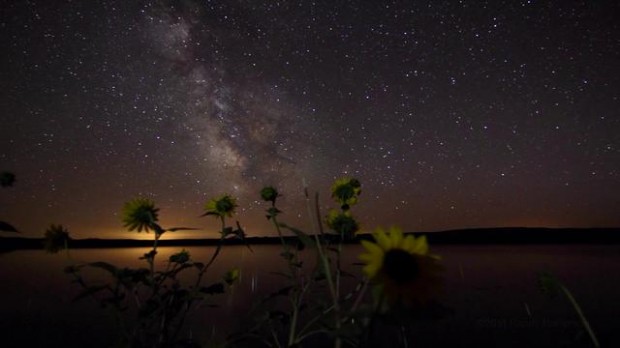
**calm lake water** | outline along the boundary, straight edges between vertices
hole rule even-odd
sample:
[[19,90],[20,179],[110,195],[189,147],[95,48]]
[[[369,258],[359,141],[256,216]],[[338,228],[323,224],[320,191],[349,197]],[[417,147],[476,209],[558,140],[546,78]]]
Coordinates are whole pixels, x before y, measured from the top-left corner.
[[[525,246],[485,245],[450,246],[438,245],[431,249],[443,257],[445,286],[438,298],[445,310],[442,316],[410,330],[418,340],[411,342],[411,346],[506,346],[511,347],[534,346],[589,346],[590,342],[569,302],[563,297],[550,299],[537,290],[537,272],[546,271],[553,273],[573,293],[604,347],[620,347],[620,275],[620,246],[572,245],[529,245]],[[72,303],[72,299],[80,290],[63,271],[65,266],[81,262],[106,261],[119,266],[145,266],[138,257],[150,249],[144,248],[71,250],[69,259],[63,254],[52,255],[36,250],[25,250],[0,254],[0,332],[4,347],[107,347],[113,340],[112,323],[106,312],[90,299]],[[205,341],[214,336],[221,337],[235,328],[240,318],[246,316],[254,300],[280,287],[283,279],[274,273],[285,266],[279,255],[280,246],[253,246],[253,253],[244,247],[224,247],[206,280],[207,284],[234,266],[242,269],[242,278],[231,294],[216,297],[212,303],[220,306],[215,309],[204,306],[192,315],[187,334]],[[343,262],[352,273],[360,274],[359,266],[352,266],[361,250],[360,246],[346,246]],[[210,247],[186,247],[194,260],[207,262],[214,249]],[[177,247],[159,248],[158,267],[163,267],[169,255],[182,249]],[[104,276],[95,272],[90,274],[94,282]]]

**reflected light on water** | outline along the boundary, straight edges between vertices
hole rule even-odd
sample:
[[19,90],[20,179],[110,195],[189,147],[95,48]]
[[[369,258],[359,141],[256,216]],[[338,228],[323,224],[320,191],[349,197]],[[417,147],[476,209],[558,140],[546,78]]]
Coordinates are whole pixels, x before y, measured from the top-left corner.
[[[540,320],[575,320],[574,313],[568,304],[561,301],[550,302],[539,291],[536,281],[537,272],[550,271],[564,282],[578,298],[579,302],[599,336],[610,335],[619,322],[620,305],[612,301],[620,291],[620,283],[609,282],[609,275],[616,273],[620,246],[594,246],[590,245],[546,246],[473,245],[453,246],[431,246],[434,253],[441,255],[444,266],[445,291],[439,297],[441,303],[453,311],[444,323],[453,329],[468,332],[468,337],[483,329],[487,333],[494,328],[474,326],[489,318],[500,322],[531,317]],[[122,267],[147,267],[146,261],[138,259],[151,248],[118,248],[114,249],[85,249],[71,250],[68,257],[64,254],[51,255],[37,250],[24,250],[0,254],[0,272],[4,286],[0,287],[0,307],[4,311],[0,321],[0,333],[5,337],[14,337],[13,331],[18,330],[38,333],[9,342],[8,346],[43,346],[93,344],[92,337],[102,337],[101,346],[109,345],[105,338],[110,336],[110,316],[89,298],[73,304],[72,300],[81,290],[63,270],[68,265],[86,262],[103,261]],[[204,279],[203,286],[219,282],[226,271],[237,266],[242,271],[239,281],[227,294],[208,297],[205,303],[196,311],[192,312],[187,329],[195,337],[206,340],[214,334],[223,335],[239,328],[239,319],[254,315],[249,311],[259,299],[285,285],[285,279],[275,272],[286,272],[286,264],[280,256],[280,246],[252,246],[253,252],[242,246],[225,246]],[[354,265],[361,250],[359,246],[347,246],[343,255],[343,264],[350,273],[360,275],[360,268]],[[169,256],[182,250],[182,247],[161,247],[154,263],[159,271],[167,266]],[[194,261],[207,262],[214,251],[215,247],[185,247]],[[94,269],[85,274],[90,282],[103,282],[107,276],[103,270]],[[188,269],[182,273],[181,280],[185,285],[192,284],[198,270]],[[310,252],[303,252],[304,267],[312,267],[314,254]],[[524,335],[517,330],[514,339]]]

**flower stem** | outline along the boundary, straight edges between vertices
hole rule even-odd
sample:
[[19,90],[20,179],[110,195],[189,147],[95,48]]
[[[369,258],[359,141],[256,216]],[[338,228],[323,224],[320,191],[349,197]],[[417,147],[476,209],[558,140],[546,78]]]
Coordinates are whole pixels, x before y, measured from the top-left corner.
[[287,347],[292,347],[295,341],[296,335],[296,329],[298,317],[299,309],[298,301],[297,300],[297,296],[293,296],[295,297],[292,299],[293,305],[293,313],[289,332],[288,343]]
[[595,347],[600,347],[598,340],[596,336],[590,326],[588,322],[579,305],[572,295],[572,294],[567,288],[560,284],[560,288],[565,295],[569,300],[573,306],[579,316],[584,327],[588,333]]
[[[318,235],[320,230],[322,232],[320,225],[320,214],[318,210],[318,191],[315,196],[315,204],[317,209],[316,213],[318,222],[318,227],[316,222],[312,218],[315,240],[317,247],[318,255],[321,261],[331,296],[333,301],[335,316],[335,328],[338,333],[341,326],[339,314],[340,310],[339,305],[338,296],[331,273],[331,270],[328,259],[323,250],[323,248]],[[306,203],[308,215],[312,217],[312,210],[310,204],[307,187],[304,187],[304,191],[306,198]],[[341,338],[337,336],[333,346],[336,348],[341,348]]]
[[225,231],[225,220],[224,216],[221,216],[221,224],[222,226],[220,239],[218,243],[215,251],[208,262],[200,271],[196,281],[195,286],[196,288],[200,285],[203,275],[212,264],[220,253],[222,246],[222,244],[225,238],[224,229]]
[[[276,229],[284,251],[289,268],[290,275],[294,283],[294,295],[292,296],[291,303],[293,308],[293,312],[289,329],[288,346],[289,347],[293,346],[296,340],[296,333],[299,310],[302,293],[298,292],[301,285],[298,278],[298,273],[294,264],[294,261],[289,246],[285,241],[279,224],[277,220],[276,216],[272,216],[272,221]],[[273,202],[271,206],[275,208],[275,204]]]

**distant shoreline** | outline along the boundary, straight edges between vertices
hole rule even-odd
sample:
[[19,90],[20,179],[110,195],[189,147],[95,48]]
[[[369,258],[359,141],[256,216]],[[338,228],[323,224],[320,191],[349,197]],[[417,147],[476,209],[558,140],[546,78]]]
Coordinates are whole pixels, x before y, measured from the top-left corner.
[[[455,244],[459,245],[490,244],[620,244],[620,228],[518,228],[488,228],[453,230],[437,232],[414,232],[414,236],[426,235],[430,244]],[[113,239],[75,239],[69,241],[69,247],[73,249],[89,248],[152,247],[153,240]],[[0,237],[0,250],[37,249],[43,249],[43,238]],[[217,245],[219,239],[162,239],[158,242],[158,246],[210,246]],[[250,245],[275,245],[280,243],[280,239],[276,237],[249,237],[244,242]],[[225,240],[225,245],[243,245],[244,241],[233,239]],[[371,239],[370,234],[364,234],[349,243],[355,243],[363,239]],[[287,242],[292,243],[296,241],[296,237],[285,237]]]

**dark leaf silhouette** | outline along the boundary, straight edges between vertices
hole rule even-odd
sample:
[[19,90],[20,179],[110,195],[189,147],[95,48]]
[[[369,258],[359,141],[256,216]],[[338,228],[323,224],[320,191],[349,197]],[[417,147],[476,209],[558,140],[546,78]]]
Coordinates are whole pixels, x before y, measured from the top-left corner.
[[118,274],[118,270],[115,266],[111,264],[106,262],[98,261],[99,262],[94,262],[87,264],[90,266],[95,268],[99,268],[107,271],[111,274],[115,276]]
[[3,221],[0,221],[0,231],[10,232],[14,232],[19,233],[19,231],[14,227],[8,223]]
[[110,288],[106,285],[101,285],[99,286],[91,286],[86,288],[77,295],[77,296],[71,301],[76,302],[88,296],[94,295],[96,293],[102,290]]
[[3,187],[12,187],[15,181],[15,176],[12,172],[4,171],[0,173],[0,186]]
[[282,296],[288,296],[288,295],[293,288],[293,286],[289,286],[279,289],[279,290],[272,293],[265,297],[263,300],[265,302],[277,297]]
[[304,246],[314,247],[315,245],[315,241],[311,239],[309,235],[302,231],[293,227],[291,227],[285,224],[280,224],[281,227],[287,229],[292,232],[297,236]]
[[225,289],[224,285],[221,283],[216,283],[206,287],[204,287],[200,288],[200,292],[204,293],[209,295],[220,294],[224,293]]
[[164,231],[172,232],[186,230],[200,230],[196,228],[182,227],[172,227],[174,228],[169,228]]

